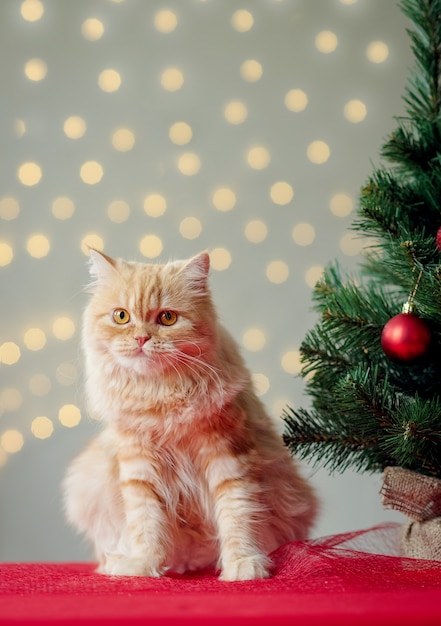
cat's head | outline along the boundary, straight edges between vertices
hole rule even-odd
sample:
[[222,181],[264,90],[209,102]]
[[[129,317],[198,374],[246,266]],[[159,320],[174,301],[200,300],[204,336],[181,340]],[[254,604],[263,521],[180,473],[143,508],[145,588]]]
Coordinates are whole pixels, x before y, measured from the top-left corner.
[[145,375],[181,375],[186,371],[195,371],[206,362],[214,348],[216,337],[216,325],[215,312],[208,287],[209,255],[205,252],[185,261],[175,261],[162,264],[152,264],[132,262],[111,258],[94,250],[90,251],[92,281],[89,287],[91,297],[85,311],[83,329],[83,349],[104,357],[106,361],[134,373]]

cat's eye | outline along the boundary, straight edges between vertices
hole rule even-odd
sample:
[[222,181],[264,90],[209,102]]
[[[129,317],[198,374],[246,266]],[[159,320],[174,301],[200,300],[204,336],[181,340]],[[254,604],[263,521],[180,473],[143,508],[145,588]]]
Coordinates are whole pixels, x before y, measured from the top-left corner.
[[130,320],[130,315],[128,311],[124,309],[120,308],[117,308],[113,313],[113,319],[116,323],[120,325],[127,324]]
[[176,312],[168,310],[164,311],[163,311],[159,314],[157,319],[158,323],[164,326],[171,326],[175,324],[177,322],[178,316]]

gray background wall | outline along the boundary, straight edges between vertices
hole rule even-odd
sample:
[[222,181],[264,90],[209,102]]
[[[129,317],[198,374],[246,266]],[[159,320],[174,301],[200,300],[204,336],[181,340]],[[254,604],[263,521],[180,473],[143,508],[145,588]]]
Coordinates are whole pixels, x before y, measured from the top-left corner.
[[[315,321],[311,308],[311,290],[324,265],[337,257],[347,269],[356,267],[361,243],[350,230],[359,191],[378,159],[380,145],[395,125],[394,116],[403,113],[402,94],[412,61],[405,21],[394,0],[137,0],[1,0],[0,5],[0,392],[0,560],[79,560],[91,558],[88,548],[64,525],[59,486],[67,464],[98,428],[88,417],[83,404],[79,334],[87,275],[85,242],[103,248],[108,254],[137,260],[183,258],[208,247],[213,260],[212,285],[221,317],[242,346],[262,398],[282,431],[280,416],[284,405],[308,406],[303,383],[299,378],[298,346]],[[324,502],[315,537],[360,528],[400,517],[382,509],[378,492],[382,477],[348,474],[332,476],[305,466]]]

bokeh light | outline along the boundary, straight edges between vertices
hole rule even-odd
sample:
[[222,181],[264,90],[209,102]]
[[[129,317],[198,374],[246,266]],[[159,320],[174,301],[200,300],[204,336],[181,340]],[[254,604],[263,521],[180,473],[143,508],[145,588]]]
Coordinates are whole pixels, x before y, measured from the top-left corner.
[[101,20],[94,18],[87,18],[83,23],[81,27],[81,31],[84,38],[90,41],[95,41],[100,40],[104,33],[104,26]]
[[157,30],[162,33],[167,34],[172,32],[176,29],[178,21],[176,13],[168,9],[164,9],[157,12],[154,18],[154,25]]
[[229,268],[232,261],[232,257],[230,251],[225,248],[220,247],[214,249],[210,251],[210,263],[212,268],[217,271],[223,271]]
[[13,429],[9,429],[4,432],[0,437],[0,445],[2,449],[6,452],[10,454],[14,454],[20,451],[24,445],[24,441],[23,436],[19,430]]
[[215,190],[212,198],[213,204],[217,210],[224,212],[228,212],[234,208],[236,204],[236,196],[233,190],[227,187],[223,187]]
[[5,197],[0,200],[0,218],[8,221],[15,219],[18,215],[20,211],[20,207],[19,203],[17,199],[12,197]]
[[30,80],[34,82],[38,82],[44,79],[47,75],[48,69],[46,62],[41,59],[33,58],[26,62],[24,70],[26,77]]
[[29,328],[25,333],[23,339],[24,344],[29,350],[34,351],[38,351],[42,349],[46,344],[47,339],[46,335],[42,329],[38,328]]
[[263,73],[263,69],[261,63],[254,59],[250,59],[242,63],[240,67],[240,74],[243,79],[248,82],[256,82],[261,79]]
[[279,260],[272,260],[267,266],[266,271],[266,275],[268,279],[271,283],[279,284],[284,282],[288,279],[289,275],[289,268],[286,262]]
[[151,259],[158,257],[161,253],[163,249],[163,243],[160,237],[153,235],[147,235],[143,237],[139,245],[139,248],[144,257]]
[[33,186],[39,183],[42,177],[42,169],[37,163],[33,162],[25,162],[19,167],[18,172],[18,177],[20,181],[23,185],[29,186]]
[[38,259],[43,258],[47,256],[50,250],[50,242],[47,236],[42,234],[37,233],[29,237],[26,244],[26,248],[31,257]]
[[260,243],[266,239],[268,233],[268,229],[265,223],[261,220],[252,220],[246,224],[245,231],[245,236],[247,240],[253,243]]
[[366,51],[366,55],[369,61],[373,63],[378,64],[385,62],[389,56],[389,47],[385,42],[376,40],[371,42],[367,47]]
[[294,191],[292,185],[291,185],[285,181],[278,181],[271,186],[270,192],[270,196],[273,202],[278,205],[286,205],[290,203],[294,195]]
[[158,217],[162,216],[165,212],[167,208],[167,203],[165,197],[160,194],[155,193],[147,196],[144,201],[143,207],[146,214],[151,217]]
[[110,68],[102,71],[99,75],[98,80],[98,84],[101,90],[107,93],[112,93],[119,90],[122,80],[120,73],[114,69]]
[[76,405],[72,404],[67,404],[62,406],[59,410],[58,415],[59,420],[62,425],[68,428],[72,428],[76,426],[80,423],[81,419],[81,411]]
[[33,22],[37,21],[41,19],[44,13],[44,7],[43,3],[39,0],[24,0],[21,5],[20,12],[22,16],[26,21]]
[[234,125],[242,124],[247,118],[248,114],[248,110],[246,105],[242,102],[238,100],[234,100],[227,103],[224,108],[224,116],[227,122]]
[[32,421],[31,426],[31,431],[34,436],[39,439],[47,439],[52,435],[54,428],[52,421],[48,417],[44,416],[38,416]]

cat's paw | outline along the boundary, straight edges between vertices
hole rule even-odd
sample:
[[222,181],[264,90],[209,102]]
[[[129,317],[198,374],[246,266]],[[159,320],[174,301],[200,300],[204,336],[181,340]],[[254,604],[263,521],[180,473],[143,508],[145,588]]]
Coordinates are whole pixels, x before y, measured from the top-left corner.
[[112,576],[134,576],[159,577],[164,574],[165,568],[160,566],[159,564],[153,564],[149,563],[148,559],[140,557],[130,557],[120,554],[107,554],[106,557],[105,562],[100,565],[97,572]]
[[258,554],[259,555],[247,556],[243,556],[223,564],[220,580],[227,581],[240,581],[267,578],[270,576],[269,569],[271,565],[271,561],[266,556]]

